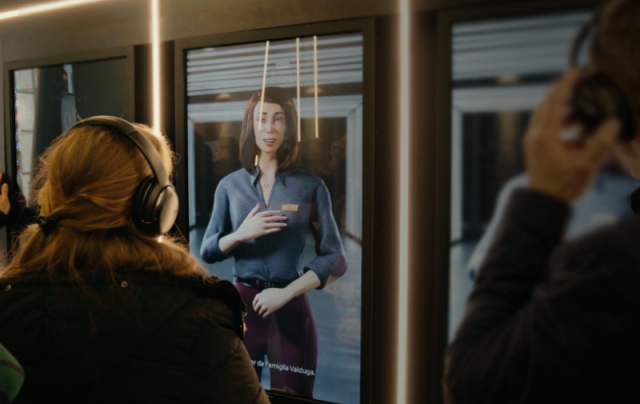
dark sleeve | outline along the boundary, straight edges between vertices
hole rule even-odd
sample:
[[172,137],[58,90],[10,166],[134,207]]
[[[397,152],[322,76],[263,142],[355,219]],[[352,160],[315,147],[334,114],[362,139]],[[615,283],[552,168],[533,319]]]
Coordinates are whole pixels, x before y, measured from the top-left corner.
[[267,404],[270,402],[257,377],[257,375],[247,351],[242,342],[237,337],[234,341],[235,345],[230,356],[226,357],[222,363],[203,375],[201,386],[203,386],[210,392],[216,392],[213,394],[204,392],[200,398],[207,398],[209,403],[230,404]]
[[7,222],[7,216],[4,212],[0,211],[0,229],[5,226],[6,226]]
[[317,275],[321,283],[319,289],[323,289],[329,276],[340,277],[346,272],[347,268],[346,255],[341,240],[337,225],[333,216],[330,197],[327,189],[324,183],[320,183],[316,191],[314,201],[317,210],[315,223],[311,224],[310,229],[315,239],[316,251],[316,257],[305,266],[305,270],[311,270]]
[[[533,296],[534,288],[544,282],[552,253],[561,240],[570,215],[570,206],[560,201],[532,190],[516,190],[513,195],[505,212],[503,221],[496,234],[496,238],[484,262],[469,300],[463,320],[446,354],[445,378],[444,382],[446,401],[450,403],[520,403],[522,398],[532,394],[531,390],[539,378],[558,376],[561,380],[565,369],[546,370],[546,374],[542,375],[534,373],[546,367],[542,364],[534,364],[535,360],[561,352],[554,339],[564,331],[561,327],[571,322],[569,313],[575,305],[570,298],[558,299],[542,292]],[[568,314],[568,318],[558,318],[558,313]]]
[[226,254],[221,251],[219,245],[219,239],[232,232],[229,208],[228,194],[225,186],[221,184],[217,188],[215,194],[213,210],[210,221],[203,240],[200,253],[203,260],[208,263],[212,263],[219,262],[231,257],[232,255]]
[[192,329],[196,331],[193,339],[189,341],[191,359],[185,367],[185,371],[192,376],[187,381],[185,402],[221,404],[268,404],[269,400],[259,381],[250,357],[242,341],[238,336],[235,318],[237,311],[219,302],[201,298],[193,301],[192,305],[188,307],[188,314],[196,318],[185,324],[187,328],[196,324],[201,326]]

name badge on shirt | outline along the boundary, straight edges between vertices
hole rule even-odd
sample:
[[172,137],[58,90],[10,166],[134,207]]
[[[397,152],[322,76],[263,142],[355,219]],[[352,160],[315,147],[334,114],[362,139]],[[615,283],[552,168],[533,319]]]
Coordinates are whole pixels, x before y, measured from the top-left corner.
[[608,213],[595,213],[591,215],[590,220],[591,224],[600,226],[614,224],[618,221],[618,217],[616,215]]
[[296,204],[283,204],[282,207],[282,211],[292,211],[297,212],[298,210],[298,205]]

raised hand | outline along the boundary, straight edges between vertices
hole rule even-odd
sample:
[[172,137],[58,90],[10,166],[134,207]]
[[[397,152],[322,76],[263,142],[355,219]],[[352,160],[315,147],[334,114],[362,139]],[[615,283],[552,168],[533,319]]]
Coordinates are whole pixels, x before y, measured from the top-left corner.
[[281,212],[274,210],[257,213],[260,205],[258,203],[249,213],[241,225],[235,233],[237,237],[238,241],[245,241],[257,238],[269,234],[281,231],[282,228],[287,226],[287,224],[282,222],[286,220],[286,216],[274,216]]
[[269,288],[256,295],[253,302],[253,308],[258,314],[264,318],[281,308],[292,299],[292,295],[285,289],[273,288]]
[[524,150],[529,181],[529,187],[567,202],[577,199],[589,185],[612,148],[618,135],[620,124],[615,118],[605,121],[588,139],[570,142],[563,141],[561,136],[566,124],[565,120],[567,105],[573,89],[581,74],[580,70],[572,70],[564,76],[547,97],[539,106],[531,120],[524,142]]

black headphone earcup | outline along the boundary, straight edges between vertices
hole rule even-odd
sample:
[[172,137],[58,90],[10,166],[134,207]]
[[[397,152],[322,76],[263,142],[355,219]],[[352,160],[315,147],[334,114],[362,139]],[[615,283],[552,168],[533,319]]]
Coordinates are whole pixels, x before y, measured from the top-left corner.
[[153,176],[147,176],[138,187],[134,195],[131,211],[132,219],[137,227],[146,234],[152,236],[158,236],[167,233],[173,225],[177,216],[179,205],[178,198],[172,185],[162,187]]
[[179,199],[175,191],[174,187],[170,185],[163,188],[162,189],[156,202],[156,216],[157,228],[160,234],[167,234],[173,226],[176,220],[179,208]]
[[623,93],[608,77],[601,73],[591,73],[579,80],[575,87],[571,98],[570,113],[570,120],[581,124],[586,135],[592,134],[605,120],[614,117],[620,121],[621,127],[619,141],[629,141],[636,135],[636,125],[633,113]]

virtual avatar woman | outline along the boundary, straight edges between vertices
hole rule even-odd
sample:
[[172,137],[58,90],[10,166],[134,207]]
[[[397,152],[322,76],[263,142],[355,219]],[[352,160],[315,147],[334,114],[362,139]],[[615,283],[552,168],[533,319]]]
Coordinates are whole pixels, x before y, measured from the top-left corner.
[[[346,273],[345,255],[336,223],[331,211],[330,195],[322,179],[293,165],[298,151],[297,132],[297,116],[291,97],[278,87],[267,87],[264,91],[264,103],[260,104],[261,92],[254,93],[246,106],[240,141],[240,152],[243,168],[225,177],[216,190],[212,216],[202,244],[201,255],[206,262],[215,263],[234,256],[234,284],[247,304],[248,314],[245,318],[248,330],[244,342],[260,377],[263,367],[271,368],[271,388],[307,397],[312,397],[317,361],[317,338],[315,320],[306,292],[315,288],[319,289]],[[317,256],[308,263],[302,262],[307,233],[310,229],[314,237]],[[262,363],[266,353],[270,364]],[[275,327],[269,327],[273,320]]]

